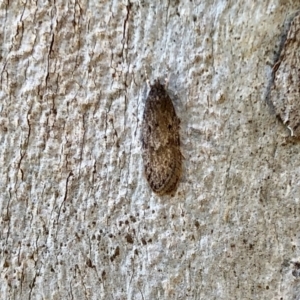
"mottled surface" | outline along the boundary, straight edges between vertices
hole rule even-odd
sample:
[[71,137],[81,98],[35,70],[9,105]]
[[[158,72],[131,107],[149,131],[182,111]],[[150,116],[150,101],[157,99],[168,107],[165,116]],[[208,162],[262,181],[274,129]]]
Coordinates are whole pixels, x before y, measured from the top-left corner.
[[288,127],[291,131],[291,135],[294,136],[300,137],[300,15],[298,14],[293,20],[290,27],[284,46],[281,52],[279,60],[276,63],[274,67],[274,83],[271,91],[270,98],[274,106],[276,113]]
[[170,194],[174,192],[178,184],[182,170],[182,156],[180,150],[179,123],[180,122],[177,116],[171,99],[163,85],[157,80],[152,86],[145,104],[142,126],[142,141],[144,169],[147,180],[152,190],[159,195]]
[[[300,253],[300,144],[293,138],[290,143],[290,131],[270,111],[266,101],[266,91],[269,84],[286,17],[299,9],[299,2],[280,0],[251,1],[247,0],[139,1],[102,0],[8,1],[0,1],[0,284],[0,299],[63,300],[67,299],[144,300],[160,299],[257,300],[293,300],[300,296],[300,280],[298,268]],[[181,179],[174,197],[158,196],[151,191],[143,174],[142,145],[140,137],[147,88],[145,82],[144,65],[151,79],[163,77],[167,69],[170,76],[168,89],[180,120],[180,148],[183,155]]]

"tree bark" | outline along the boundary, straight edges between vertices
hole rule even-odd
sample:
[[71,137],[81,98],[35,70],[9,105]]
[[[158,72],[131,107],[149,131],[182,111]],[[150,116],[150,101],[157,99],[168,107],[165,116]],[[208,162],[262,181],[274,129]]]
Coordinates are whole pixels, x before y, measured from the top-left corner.
[[[0,5],[1,46],[0,61],[1,78],[0,101],[0,249],[1,299],[300,299],[300,236],[298,227],[300,219],[299,200],[300,144],[269,107],[266,100],[272,81],[272,71],[293,14],[299,9],[299,1],[167,1],[55,1],[3,1]],[[143,173],[140,132],[144,106],[148,91],[145,69],[150,83],[169,77],[168,89],[180,121],[181,151],[183,155],[183,173],[175,196],[158,196],[152,192]]]

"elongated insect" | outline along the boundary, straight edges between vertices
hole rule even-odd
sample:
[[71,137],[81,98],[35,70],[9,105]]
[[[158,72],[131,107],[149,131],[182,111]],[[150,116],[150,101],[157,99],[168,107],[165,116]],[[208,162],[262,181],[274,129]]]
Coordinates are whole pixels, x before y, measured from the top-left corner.
[[151,87],[150,91],[145,104],[142,126],[142,154],[144,165],[145,176],[152,190],[159,195],[172,194],[177,188],[182,171],[182,157],[180,147],[179,125],[180,121],[176,114],[172,101],[165,88],[157,79]]

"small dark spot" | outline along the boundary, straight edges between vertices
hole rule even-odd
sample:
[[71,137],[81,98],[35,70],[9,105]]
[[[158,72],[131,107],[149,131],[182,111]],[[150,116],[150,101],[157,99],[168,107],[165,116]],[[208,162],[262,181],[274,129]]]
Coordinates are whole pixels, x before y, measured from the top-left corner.
[[9,265],[8,261],[5,261],[3,265],[3,268],[8,268],[9,266]]
[[133,244],[134,241],[133,240],[132,236],[129,234],[128,233],[125,237],[128,243]]
[[93,265],[91,259],[87,259],[86,264],[88,267],[93,268]]
[[295,262],[293,263],[295,267],[295,268],[300,269],[300,262]]
[[134,216],[130,216],[130,220],[134,223],[136,222],[136,218]]
[[106,274],[105,270],[103,270],[101,276],[104,281],[106,278]]
[[113,262],[114,261],[116,257],[120,255],[120,251],[119,246],[117,246],[114,253],[110,258],[111,262]]

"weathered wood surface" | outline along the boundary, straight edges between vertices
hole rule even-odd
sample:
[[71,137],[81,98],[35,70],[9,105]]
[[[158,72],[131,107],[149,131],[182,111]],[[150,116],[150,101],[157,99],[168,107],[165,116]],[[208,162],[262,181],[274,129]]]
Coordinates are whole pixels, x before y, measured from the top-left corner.
[[[266,104],[273,68],[289,16],[299,9],[297,1],[189,1],[132,1],[130,5],[119,1],[2,1],[0,5],[1,74],[0,105],[0,249],[1,299],[298,299],[300,285],[297,274],[299,252],[300,145]],[[140,134],[142,115],[148,90],[144,69],[148,72],[150,81],[170,75],[169,87],[180,122],[181,150],[184,157],[182,178],[174,197],[154,195],[143,175]]]

